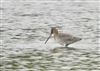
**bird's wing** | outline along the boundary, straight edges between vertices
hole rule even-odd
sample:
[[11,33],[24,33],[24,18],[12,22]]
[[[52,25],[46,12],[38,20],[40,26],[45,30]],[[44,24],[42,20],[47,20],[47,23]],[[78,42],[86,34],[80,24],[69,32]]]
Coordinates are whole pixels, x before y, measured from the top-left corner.
[[59,37],[63,40],[67,40],[65,41],[69,40],[69,41],[73,39],[73,36],[68,34],[60,33]]
[[73,35],[68,34],[60,33],[59,37],[62,39],[60,40],[64,40],[62,41],[72,43],[78,41],[80,38],[72,36]]

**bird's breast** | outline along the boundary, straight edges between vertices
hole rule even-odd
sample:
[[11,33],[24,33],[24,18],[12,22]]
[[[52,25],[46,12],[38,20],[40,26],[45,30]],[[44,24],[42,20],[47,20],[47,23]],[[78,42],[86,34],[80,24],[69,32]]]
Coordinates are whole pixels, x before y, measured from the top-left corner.
[[60,45],[64,45],[64,43],[61,38],[57,35],[55,36],[54,34],[54,39],[56,42],[62,44]]

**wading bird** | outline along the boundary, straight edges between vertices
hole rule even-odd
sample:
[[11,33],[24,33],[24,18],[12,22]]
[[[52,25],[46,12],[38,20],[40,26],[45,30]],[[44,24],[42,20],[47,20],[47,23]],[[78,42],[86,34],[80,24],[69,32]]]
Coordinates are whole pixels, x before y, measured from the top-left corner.
[[75,37],[69,34],[63,33],[58,32],[58,31],[57,27],[53,27],[52,26],[50,35],[45,42],[45,45],[49,39],[52,35],[53,34],[54,39],[59,43],[62,45],[64,45],[66,47],[70,44],[71,44],[80,40],[82,39],[78,37]]

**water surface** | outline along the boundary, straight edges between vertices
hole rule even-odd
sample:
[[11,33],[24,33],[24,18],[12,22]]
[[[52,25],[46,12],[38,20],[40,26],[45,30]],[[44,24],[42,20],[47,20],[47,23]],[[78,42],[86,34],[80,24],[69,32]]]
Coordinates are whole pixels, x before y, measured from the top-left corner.
[[[59,1],[61,0],[51,1],[25,1],[19,0],[21,1],[13,0],[15,1],[9,0],[4,0],[6,1],[2,1],[0,9],[1,13],[1,17],[0,19],[2,24],[0,24],[0,70],[3,71],[99,71],[100,69],[100,49],[98,43],[98,37],[99,39],[98,30],[98,26],[99,16],[98,18],[99,12],[99,4],[97,0],[93,1],[72,1],[74,0],[68,1]],[[64,32],[83,38],[82,39],[81,41],[71,45],[67,48],[64,47],[55,42],[52,38],[49,40],[47,44],[44,44],[45,40],[46,40],[50,33],[50,30],[52,26],[60,26],[59,31]]]

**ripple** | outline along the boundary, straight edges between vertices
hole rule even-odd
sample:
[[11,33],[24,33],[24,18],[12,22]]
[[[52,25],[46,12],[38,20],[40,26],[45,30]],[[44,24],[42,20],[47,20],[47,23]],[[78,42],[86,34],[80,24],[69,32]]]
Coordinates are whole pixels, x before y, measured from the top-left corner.
[[[49,1],[43,2],[36,2],[38,1],[32,2],[25,1],[21,2],[17,1],[11,2],[13,1],[2,2],[4,8],[0,8],[0,10],[3,10],[1,22],[0,29],[0,40],[2,40],[0,44],[0,71],[99,71],[100,69],[100,56],[99,49],[97,41],[98,37],[97,38],[98,32],[97,34],[98,30],[97,28],[98,24],[98,2],[82,2],[84,1],[77,2],[71,1],[65,2],[59,1],[61,2],[51,2],[53,1],[47,2]],[[61,26],[59,29],[69,33],[83,38],[83,40],[78,43],[74,44],[73,44],[67,48],[56,45],[58,44],[52,41],[55,41],[51,39],[46,46],[44,43],[45,39],[46,39],[50,32],[51,26]]]

